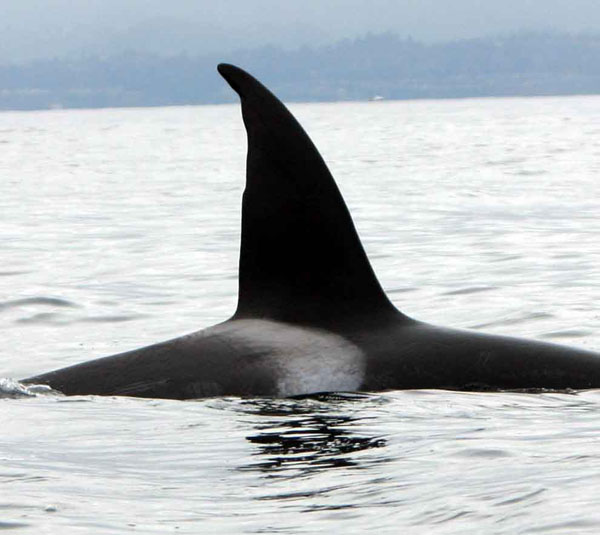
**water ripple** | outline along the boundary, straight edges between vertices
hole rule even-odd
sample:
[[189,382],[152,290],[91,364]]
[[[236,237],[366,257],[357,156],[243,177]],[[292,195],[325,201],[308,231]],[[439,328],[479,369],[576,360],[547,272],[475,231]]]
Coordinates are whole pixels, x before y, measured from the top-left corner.
[[49,306],[65,308],[77,308],[80,306],[69,300],[59,298],[38,296],[39,297],[34,297],[18,299],[0,302],[0,310],[31,306]]
[[454,295],[464,295],[485,292],[497,289],[493,286],[473,286],[475,287],[470,287],[453,290],[441,293],[444,295],[450,296]]

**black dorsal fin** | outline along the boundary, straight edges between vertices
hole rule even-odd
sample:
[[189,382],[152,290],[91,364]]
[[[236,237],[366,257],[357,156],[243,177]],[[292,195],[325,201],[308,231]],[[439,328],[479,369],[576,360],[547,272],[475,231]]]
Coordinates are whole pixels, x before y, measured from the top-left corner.
[[308,324],[333,324],[353,316],[365,317],[399,313],[389,301],[375,276],[355,229],[348,210],[330,172],[315,146],[291,113],[267,88],[246,72],[232,65],[220,64],[217,70],[240,96],[243,118],[248,137],[247,178],[242,210],[242,234],[239,273],[239,298],[235,318],[257,317]]

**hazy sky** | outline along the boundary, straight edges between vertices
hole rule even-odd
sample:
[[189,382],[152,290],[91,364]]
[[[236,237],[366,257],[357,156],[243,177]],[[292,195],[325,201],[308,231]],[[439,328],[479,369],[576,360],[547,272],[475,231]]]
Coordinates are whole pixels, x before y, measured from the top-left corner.
[[401,35],[427,41],[436,41],[526,30],[592,31],[600,32],[600,0],[286,0],[0,0],[0,62],[21,61],[28,59],[96,54],[109,55],[128,50],[137,50],[171,54],[186,51],[191,54],[216,53],[240,47],[250,47],[266,44],[294,47],[304,44],[321,44],[373,32],[393,31]]

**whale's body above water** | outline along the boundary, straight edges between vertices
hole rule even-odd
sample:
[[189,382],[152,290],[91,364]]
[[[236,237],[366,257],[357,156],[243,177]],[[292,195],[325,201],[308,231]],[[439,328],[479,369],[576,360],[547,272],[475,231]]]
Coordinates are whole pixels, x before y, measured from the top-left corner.
[[235,66],[220,64],[219,71],[239,95],[248,138],[247,181],[243,199],[238,308],[230,320],[189,335],[136,350],[79,364],[26,379],[27,383],[43,383],[68,395],[93,394],[185,399],[229,395],[254,396],[292,396],[319,392],[427,388],[466,390],[533,389],[580,389],[600,387],[600,353],[535,341],[432,326],[407,317],[391,304],[376,278],[357,235],[349,213],[333,179],[314,145],[286,107],[256,79]]

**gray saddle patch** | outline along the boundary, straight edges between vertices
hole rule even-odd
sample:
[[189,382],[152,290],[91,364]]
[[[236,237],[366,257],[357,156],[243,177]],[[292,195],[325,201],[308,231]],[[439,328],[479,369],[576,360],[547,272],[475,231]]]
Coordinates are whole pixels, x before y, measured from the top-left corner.
[[283,397],[320,392],[343,391],[357,391],[363,382],[365,373],[365,355],[357,346],[341,336],[317,329],[302,327],[274,321],[249,319],[233,321],[227,324],[227,338],[237,346],[244,347],[249,354],[263,354],[264,364],[276,377],[277,395]]

